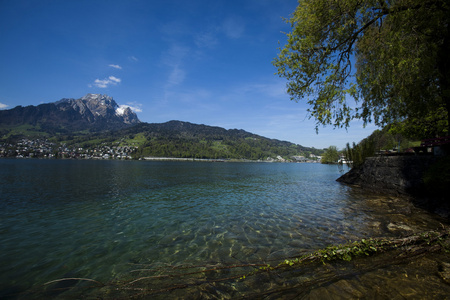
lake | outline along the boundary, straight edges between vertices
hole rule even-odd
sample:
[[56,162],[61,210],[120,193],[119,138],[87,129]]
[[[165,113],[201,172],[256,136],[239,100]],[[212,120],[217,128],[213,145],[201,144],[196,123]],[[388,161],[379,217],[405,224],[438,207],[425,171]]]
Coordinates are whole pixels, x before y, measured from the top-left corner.
[[[186,265],[231,264],[258,262],[273,262],[328,246],[368,237],[399,236],[439,227],[441,220],[396,198],[386,198],[365,194],[335,181],[341,174],[337,166],[319,164],[171,162],[66,160],[0,159],[0,296],[15,295],[38,288],[47,282],[63,278],[87,278],[102,282],[109,282],[129,277],[132,270],[142,266],[157,268]],[[60,292],[51,295],[64,298],[64,288]]]

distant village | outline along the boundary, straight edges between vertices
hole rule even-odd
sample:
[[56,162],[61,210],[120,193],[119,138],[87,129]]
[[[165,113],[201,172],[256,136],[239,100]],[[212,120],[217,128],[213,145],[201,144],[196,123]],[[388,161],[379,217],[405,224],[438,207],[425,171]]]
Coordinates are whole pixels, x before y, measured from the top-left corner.
[[87,159],[132,159],[131,155],[139,147],[133,146],[112,146],[102,145],[94,146],[88,149],[80,147],[70,147],[65,144],[58,145],[46,139],[37,139],[35,140],[23,139],[14,144],[6,143],[0,143],[0,157],[32,158],[64,158]]
[[321,156],[318,156],[311,153],[309,156],[309,158],[307,158],[304,156],[291,156],[291,160],[287,160],[280,156],[277,156],[276,159],[271,158],[267,158],[267,160],[265,161],[272,162],[270,161],[277,162],[290,162],[309,163],[316,163],[320,162],[321,158]]
[[[138,146],[113,146],[104,144],[92,146],[88,148],[73,146],[68,146],[63,143],[59,145],[46,139],[37,139],[33,140],[27,139],[21,139],[15,144],[4,142],[0,144],[0,157],[21,158],[50,158],[73,159],[112,159],[123,160],[134,159],[133,155],[137,150]],[[310,153],[309,157],[301,156],[292,156],[288,159],[279,156],[275,157],[267,157],[264,162],[287,162],[310,163],[317,163],[321,161],[321,157]],[[143,157],[144,160],[176,160],[178,159],[167,157],[163,158],[155,157]]]

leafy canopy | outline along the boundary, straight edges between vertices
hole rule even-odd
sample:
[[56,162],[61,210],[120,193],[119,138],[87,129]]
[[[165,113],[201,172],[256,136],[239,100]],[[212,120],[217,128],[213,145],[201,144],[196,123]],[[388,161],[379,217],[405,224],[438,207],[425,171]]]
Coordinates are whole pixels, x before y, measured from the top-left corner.
[[340,156],[336,146],[331,146],[325,150],[325,152],[322,157],[321,162],[324,164],[328,164],[337,163],[339,160]]
[[450,0],[299,0],[299,4],[289,21],[293,30],[287,34],[287,42],[273,62],[278,70],[278,75],[287,79],[287,91],[293,100],[297,101],[305,99],[310,106],[308,110],[310,117],[316,118],[316,131],[319,125],[330,125],[347,128],[352,119],[362,119],[365,124],[372,122],[380,126],[411,117],[420,119],[423,114],[429,114],[438,109],[444,109],[447,122],[450,105],[450,30],[449,26],[450,14]]

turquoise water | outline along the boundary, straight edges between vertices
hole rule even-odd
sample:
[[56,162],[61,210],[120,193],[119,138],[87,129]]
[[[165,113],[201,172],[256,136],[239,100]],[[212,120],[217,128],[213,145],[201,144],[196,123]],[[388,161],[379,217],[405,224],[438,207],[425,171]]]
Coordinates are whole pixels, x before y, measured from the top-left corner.
[[439,223],[425,213],[400,215],[397,208],[394,213],[392,205],[356,191],[335,181],[341,174],[336,166],[316,164],[249,163],[169,162],[61,160],[16,160],[2,159],[0,163],[0,295],[22,292],[52,280],[70,277],[90,278],[104,282],[118,278],[130,271],[130,265],[148,264],[159,266],[194,264],[274,261],[333,244],[346,242],[364,237],[393,236],[412,230],[435,228]]

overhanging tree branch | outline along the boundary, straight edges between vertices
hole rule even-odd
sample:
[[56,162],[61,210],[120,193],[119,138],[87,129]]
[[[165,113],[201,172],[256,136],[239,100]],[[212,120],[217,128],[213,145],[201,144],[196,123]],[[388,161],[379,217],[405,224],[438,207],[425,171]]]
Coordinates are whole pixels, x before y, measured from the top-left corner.
[[[349,0],[332,1],[328,0],[300,0],[298,8],[290,21],[293,30],[286,45],[274,62],[280,76],[288,79],[288,92],[293,100],[299,101],[305,97],[311,106],[310,113],[317,120],[317,124],[332,124],[336,127],[348,127],[350,119],[361,118],[366,123],[373,120],[380,125],[412,115],[416,116],[423,112],[441,107],[446,83],[450,82],[448,72],[442,72],[442,66],[449,59],[444,59],[442,37],[445,25],[450,27],[448,13],[450,4],[443,0],[413,0],[392,2],[381,0],[375,2],[368,0],[353,1]],[[346,93],[356,98],[362,106],[352,109],[346,104],[345,97]],[[353,73],[353,57],[357,58],[356,73]],[[357,81],[351,81],[348,77],[355,77]],[[445,76],[439,75],[438,70]]]

